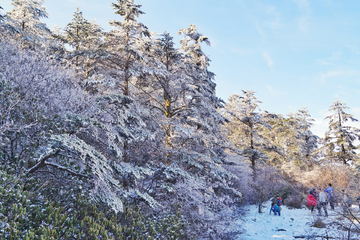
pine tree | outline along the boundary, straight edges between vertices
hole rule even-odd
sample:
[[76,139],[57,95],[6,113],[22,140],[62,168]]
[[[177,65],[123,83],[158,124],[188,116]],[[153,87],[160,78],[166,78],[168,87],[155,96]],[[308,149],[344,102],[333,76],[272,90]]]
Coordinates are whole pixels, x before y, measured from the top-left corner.
[[296,112],[295,114],[290,114],[290,118],[294,124],[294,128],[297,133],[294,137],[295,144],[298,146],[297,161],[297,166],[306,166],[307,168],[312,166],[316,159],[316,152],[318,147],[318,143],[319,137],[315,135],[311,132],[311,128],[314,124],[313,122],[315,121],[310,115],[307,109],[304,107]]
[[48,16],[46,9],[43,5],[44,0],[12,0],[12,4],[14,7],[7,15],[15,22],[8,22],[15,28],[21,28],[20,39],[22,40],[27,44],[31,46],[44,44],[48,37],[50,36],[51,32],[45,23],[41,22],[40,18],[47,18]]
[[63,34],[55,35],[55,38],[59,39],[62,42],[69,45],[72,48],[69,50],[63,49],[68,53],[63,57],[68,61],[68,65],[76,66],[85,77],[89,77],[97,72],[96,69],[99,65],[98,63],[105,54],[103,47],[103,41],[102,39],[104,35],[102,28],[93,21],[89,22],[88,20],[83,17],[83,13],[77,8],[73,16],[72,22],[68,23],[63,30]]
[[192,137],[199,143],[193,146],[197,146],[193,149],[199,152],[203,151],[209,154],[214,151],[219,153],[214,155],[216,158],[222,155],[224,145],[226,141],[222,138],[221,125],[225,122],[225,118],[217,111],[223,107],[223,100],[217,97],[216,94],[215,74],[208,70],[208,66],[210,65],[210,60],[203,51],[201,45],[203,42],[210,46],[210,42],[208,38],[197,31],[197,27],[192,24],[187,28],[179,30],[178,34],[183,34],[183,38],[181,41],[181,48],[187,56],[184,61],[186,65],[186,73],[191,80],[192,78],[191,84],[194,89],[193,104],[196,106],[193,111],[189,112],[187,116],[187,123],[196,129],[196,138]]
[[331,160],[336,161],[342,162],[344,164],[348,164],[357,163],[359,159],[357,155],[356,150],[358,147],[355,142],[356,140],[360,140],[360,129],[346,125],[347,121],[355,122],[359,121],[350,114],[345,112],[346,109],[350,109],[345,104],[338,100],[336,100],[330,107],[328,111],[330,111],[334,113],[324,118],[329,120],[329,130],[325,133],[324,146],[325,152],[325,156]]
[[179,149],[182,141],[180,139],[181,132],[176,130],[182,126],[182,114],[189,111],[194,107],[194,91],[190,84],[190,80],[186,74],[185,70],[185,66],[183,62],[184,56],[174,48],[173,38],[168,33],[164,33],[155,42],[153,49],[152,66],[155,70],[149,77],[140,79],[136,86],[144,96],[142,100],[148,108],[152,109],[152,115],[159,127],[155,127],[163,132],[157,134],[164,137],[162,140],[165,144],[167,160],[170,153],[171,149]]
[[133,79],[139,76],[144,68],[144,61],[146,61],[144,54],[148,49],[146,37],[150,37],[150,34],[146,26],[136,20],[141,15],[145,13],[140,10],[141,5],[134,3],[134,0],[118,0],[117,3],[112,3],[113,8],[115,9],[115,13],[123,17],[123,21],[111,20],[110,25],[114,27],[109,33],[106,38],[107,50],[109,54],[107,64],[109,68],[120,70],[112,75],[117,75],[117,80],[116,84],[118,88],[122,90],[124,96],[130,96],[130,84],[135,84]]
[[[112,20],[111,19],[110,24],[113,28],[107,35],[105,40],[106,48],[108,54],[104,64],[108,70],[107,74],[111,76],[114,81],[115,88],[126,98],[135,98],[137,91],[135,87],[142,76],[153,70],[148,68],[146,55],[149,50],[149,47],[151,40],[149,31],[145,25],[137,21],[140,15],[144,14],[144,12],[140,10],[141,5],[134,3],[134,0],[119,0],[115,3],[111,3],[115,10],[115,14],[120,15],[123,19],[122,21]],[[130,145],[128,142],[124,142],[124,155],[123,159],[128,162],[130,158],[128,154]],[[143,110],[137,109],[139,110],[132,109],[136,112],[140,112]]]
[[226,124],[229,138],[237,148],[241,149],[241,154],[248,158],[253,172],[253,179],[256,180],[256,164],[266,161],[268,157],[264,154],[268,147],[264,143],[264,137],[261,131],[263,126],[264,128],[271,129],[270,125],[265,122],[265,117],[261,114],[258,103],[262,103],[256,97],[254,91],[243,91],[243,95],[234,94],[230,96],[228,102],[225,106],[224,115],[228,118],[230,122]]

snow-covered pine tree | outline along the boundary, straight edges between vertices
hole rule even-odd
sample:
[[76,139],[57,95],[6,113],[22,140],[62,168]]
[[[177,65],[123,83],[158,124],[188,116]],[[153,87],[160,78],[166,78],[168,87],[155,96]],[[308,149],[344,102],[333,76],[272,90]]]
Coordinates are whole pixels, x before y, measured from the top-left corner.
[[17,38],[26,44],[24,45],[30,47],[40,46],[44,44],[50,36],[51,32],[45,23],[41,22],[40,18],[47,18],[48,16],[46,9],[43,5],[44,0],[12,0],[13,9],[6,14],[14,21],[8,21],[9,25],[16,29],[17,28],[22,29]]
[[303,108],[299,110],[294,114],[289,115],[290,120],[294,125],[293,127],[296,131],[296,136],[294,136],[295,145],[297,145],[298,151],[296,159],[297,159],[295,164],[301,167],[303,166],[307,168],[312,166],[316,159],[316,150],[318,149],[318,145],[319,137],[315,135],[311,132],[311,128],[314,124],[315,120],[311,116],[308,111],[304,106]]
[[255,92],[251,90],[247,91],[242,90],[243,95],[234,94],[230,96],[228,102],[225,106],[224,115],[228,118],[230,122],[226,124],[229,139],[233,142],[233,144],[241,150],[241,154],[248,158],[253,172],[253,179],[256,180],[256,165],[267,160],[265,152],[269,149],[264,143],[265,141],[262,132],[262,127],[269,129],[271,129],[270,125],[266,122],[264,117],[261,113],[258,104],[262,102],[255,97]]
[[196,129],[193,139],[197,139],[198,143],[194,149],[196,151],[212,155],[212,151],[218,152],[213,156],[219,157],[223,154],[224,145],[226,142],[223,138],[223,134],[221,130],[221,126],[225,121],[225,119],[217,110],[223,107],[223,101],[215,95],[216,85],[214,80],[215,74],[208,70],[210,60],[203,51],[200,44],[204,42],[210,46],[210,40],[197,31],[197,27],[191,23],[190,27],[179,30],[179,34],[183,34],[183,38],[181,41],[181,49],[185,52],[186,56],[185,60],[187,74],[192,81],[190,83],[194,90],[193,101],[194,106],[196,106],[193,111],[187,113],[187,124]]
[[[226,171],[221,165],[226,163],[224,150],[227,145],[227,141],[221,130],[221,125],[225,122],[225,118],[217,111],[222,105],[222,100],[216,97],[215,91],[214,74],[208,70],[209,63],[209,59],[202,50],[201,45],[203,42],[210,44],[208,38],[199,33],[195,25],[191,25],[190,27],[180,30],[178,34],[183,34],[183,38],[181,42],[181,48],[186,55],[184,60],[187,79],[187,83],[191,87],[191,91],[186,92],[191,95],[185,97],[193,100],[188,111],[184,111],[178,114],[183,120],[183,125],[175,130],[178,132],[176,140],[181,142],[182,147],[178,159],[175,163],[195,177],[196,184],[190,183],[188,179],[182,184],[182,188],[188,186],[189,195],[188,199],[193,199],[186,204],[198,204],[200,213],[204,210],[211,214],[197,216],[190,212],[187,213],[190,218],[194,220],[198,219],[208,224],[209,235],[213,234],[215,238],[222,238],[214,233],[220,229],[224,219],[230,217],[229,212],[232,203],[236,202],[242,195],[229,185],[235,176]],[[203,192],[203,197],[199,196],[199,191]],[[186,193],[177,188],[178,192]],[[212,221],[210,216],[208,216],[213,214]],[[176,197],[180,200],[182,196]],[[217,222],[217,227],[213,224]]]
[[171,149],[178,150],[182,148],[185,131],[181,130],[184,126],[183,119],[184,112],[191,112],[196,106],[194,96],[197,96],[195,91],[191,84],[191,80],[186,74],[184,61],[184,56],[174,48],[173,38],[168,33],[164,33],[155,41],[151,63],[154,70],[152,74],[146,78],[143,78],[138,81],[137,87],[140,91],[139,93],[143,95],[142,100],[147,108],[151,108],[152,118],[157,120],[148,122],[148,126],[156,124],[156,134],[165,145],[166,153],[166,163],[170,164]]
[[346,104],[338,100],[336,100],[330,107],[328,111],[333,112],[333,113],[325,118],[329,120],[329,130],[325,133],[324,144],[323,148],[325,151],[325,157],[329,160],[337,162],[341,162],[344,164],[351,164],[358,163],[359,158],[356,152],[358,148],[355,141],[360,139],[360,129],[345,124],[350,121],[353,122],[359,122],[350,114],[345,112],[345,110],[350,108]]
[[144,63],[146,60],[144,54],[148,49],[148,44],[150,33],[145,25],[137,21],[140,15],[145,13],[140,10],[141,5],[134,3],[134,0],[117,0],[117,3],[112,3],[112,5],[115,10],[115,14],[120,15],[123,19],[123,21],[111,20],[110,25],[114,27],[107,35],[105,41],[109,55],[106,62],[108,68],[112,70],[111,74],[116,78],[116,86],[122,90],[124,96],[130,96],[130,84],[134,85],[137,77],[142,74],[142,72],[146,70]]
[[[150,34],[146,26],[138,21],[139,16],[145,13],[140,10],[141,5],[134,3],[134,0],[119,0],[115,3],[111,3],[115,10],[115,14],[120,15],[123,19],[122,21],[112,20],[111,19],[110,24],[113,28],[106,36],[105,41],[107,56],[103,62],[107,70],[106,75],[111,77],[114,86],[113,87],[117,94],[121,94],[125,100],[130,98],[134,99],[137,95],[137,91],[135,87],[140,77],[150,71],[146,63],[147,59],[146,56],[149,49],[149,45],[151,41]],[[123,158],[127,163],[130,159],[128,154],[130,143],[126,141],[124,143],[124,153]],[[141,109],[132,109],[133,114],[134,113],[148,112]],[[129,119],[128,123],[130,128],[132,123],[132,119]]]
[[[78,68],[79,73],[83,74],[83,79],[91,76],[97,72],[96,70],[100,65],[101,57],[106,56],[103,46],[103,38],[104,34],[102,28],[93,21],[89,22],[88,20],[83,17],[83,13],[77,8],[73,15],[72,22],[68,23],[60,34],[53,34],[53,37],[58,40],[60,40],[63,45],[62,52],[66,52],[64,56],[61,56],[67,61],[67,65]],[[87,85],[84,82],[83,85]],[[69,47],[64,47],[67,45]]]

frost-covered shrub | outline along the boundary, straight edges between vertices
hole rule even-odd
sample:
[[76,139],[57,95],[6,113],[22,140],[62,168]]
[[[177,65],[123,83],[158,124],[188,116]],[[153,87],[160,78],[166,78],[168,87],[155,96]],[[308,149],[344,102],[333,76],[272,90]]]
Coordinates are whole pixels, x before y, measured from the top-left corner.
[[65,70],[44,53],[40,52],[35,53],[28,50],[18,48],[15,44],[0,42],[0,109],[1,117],[0,134],[1,164],[14,174],[19,175],[26,173],[29,179],[36,178],[38,186],[52,184],[55,189],[59,190],[58,202],[67,199],[65,192],[74,192],[74,188],[81,186],[88,197],[95,201],[105,202],[116,211],[122,211],[122,199],[131,198],[141,199],[154,206],[158,204],[149,195],[136,189],[136,185],[125,185],[124,182],[135,182],[147,175],[151,174],[151,170],[138,167],[121,161],[123,153],[123,143],[125,138],[129,142],[135,139],[140,139],[144,135],[141,129],[144,125],[134,111],[133,100],[126,96],[113,94],[90,96],[79,87],[77,79],[71,70]]

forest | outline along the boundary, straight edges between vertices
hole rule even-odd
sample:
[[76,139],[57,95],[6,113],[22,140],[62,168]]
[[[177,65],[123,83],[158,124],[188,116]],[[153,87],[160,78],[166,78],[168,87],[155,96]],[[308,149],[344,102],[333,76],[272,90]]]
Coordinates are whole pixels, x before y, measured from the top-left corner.
[[210,60],[201,46],[210,45],[210,39],[198,31],[196,25],[185,26],[177,32],[183,39],[177,44],[169,33],[154,33],[138,20],[144,12],[134,0],[118,0],[111,4],[115,14],[109,24],[113,30],[107,31],[93,21],[85,19],[80,8],[74,9],[73,17],[63,29],[50,29],[42,20],[48,17],[43,0],[12,0],[13,9],[1,9],[0,18],[0,239],[233,239],[246,230],[237,221],[244,213],[244,207],[255,203],[258,213],[269,210],[262,205],[277,194],[281,195],[285,205],[301,209],[311,188],[326,187],[330,182],[339,195],[344,188],[354,200],[360,195],[360,165],[358,149],[360,130],[348,124],[359,121],[349,113],[349,106],[337,99],[329,105],[327,120],[329,124],[324,138],[314,135],[311,130],[314,120],[305,107],[285,116],[259,109],[261,103],[254,90],[242,90],[225,101],[216,96],[215,74],[209,70]]

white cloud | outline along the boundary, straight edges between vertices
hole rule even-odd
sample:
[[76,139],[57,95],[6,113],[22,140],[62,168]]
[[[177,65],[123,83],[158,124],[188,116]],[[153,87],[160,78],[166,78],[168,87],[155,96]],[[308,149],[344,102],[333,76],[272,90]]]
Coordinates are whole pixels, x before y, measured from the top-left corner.
[[327,78],[331,78],[337,76],[339,76],[345,74],[341,71],[329,71],[329,72],[321,74],[319,78],[316,79],[322,83],[326,83],[325,82]]
[[265,60],[266,61],[268,66],[271,67],[272,67],[274,63],[271,57],[270,56],[266,50],[263,54],[263,56]]
[[335,65],[334,61],[335,62],[336,62],[340,60],[341,59],[342,51],[334,51],[329,58],[323,59],[318,59],[316,60],[319,64],[324,65]]
[[359,46],[357,45],[352,45],[348,44],[347,47],[350,48],[351,52],[358,55],[360,54]]
[[266,36],[264,32],[261,28],[259,24],[256,22],[255,21],[255,25],[258,32],[261,37],[261,38],[263,42],[263,43],[267,43],[266,38]]
[[271,29],[276,30],[274,29],[279,29],[282,25],[281,21],[280,20],[280,14],[277,10],[275,6],[268,6],[266,11],[271,18],[271,19],[264,22],[264,25],[268,26]]
[[[323,84],[324,83],[326,82],[328,78],[332,78],[340,76],[347,76],[341,80],[348,80],[356,78],[358,78],[360,75],[360,71],[354,70],[345,70],[347,71],[341,70],[332,70],[325,73],[320,73],[320,76],[314,79],[317,81],[318,81]],[[337,88],[343,88],[341,85],[337,85]],[[357,79],[355,80],[359,81]]]

